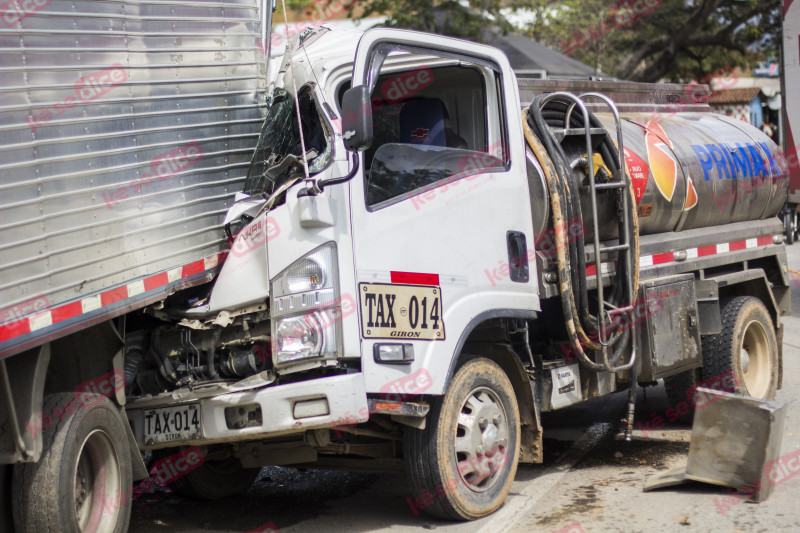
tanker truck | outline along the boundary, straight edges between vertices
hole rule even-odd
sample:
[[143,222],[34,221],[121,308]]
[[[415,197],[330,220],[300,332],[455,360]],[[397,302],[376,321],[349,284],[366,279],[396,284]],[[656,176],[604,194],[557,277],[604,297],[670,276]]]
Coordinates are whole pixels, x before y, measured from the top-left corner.
[[[116,316],[90,328],[36,340],[34,327],[45,312],[55,326],[65,304],[23,319],[31,330],[1,362],[3,399],[15,415],[11,429],[19,450],[12,494],[18,531],[47,531],[52,523],[88,524],[89,509],[128,510],[135,494],[130,483],[149,475],[136,449],[172,462],[148,471],[181,492],[212,499],[246,490],[262,465],[406,472],[414,511],[466,521],[493,513],[505,500],[519,464],[543,462],[542,414],[615,392],[627,394],[626,432],[631,439],[636,389],[664,381],[677,417],[690,418],[701,385],[772,399],[781,385],[783,317],[791,308],[780,211],[787,193],[788,169],[778,147],[757,129],[711,112],[705,101],[683,85],[517,79],[504,53],[492,47],[436,35],[382,28],[359,32],[321,26],[303,32],[290,43],[268,93],[266,115],[244,185],[221,225],[232,243],[208,282],[179,289],[142,307],[121,305]],[[81,490],[91,472],[107,472],[90,493]],[[136,281],[146,288],[171,273],[153,273]]]

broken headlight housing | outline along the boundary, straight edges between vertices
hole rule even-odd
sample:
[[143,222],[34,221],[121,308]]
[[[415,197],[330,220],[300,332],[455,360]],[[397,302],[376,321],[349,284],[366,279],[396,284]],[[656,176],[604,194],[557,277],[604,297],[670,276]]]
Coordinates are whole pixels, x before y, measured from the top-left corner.
[[277,367],[319,359],[336,358],[341,351],[341,306],[339,296],[336,244],[332,242],[319,247],[293,263],[271,281],[272,352],[273,364]]

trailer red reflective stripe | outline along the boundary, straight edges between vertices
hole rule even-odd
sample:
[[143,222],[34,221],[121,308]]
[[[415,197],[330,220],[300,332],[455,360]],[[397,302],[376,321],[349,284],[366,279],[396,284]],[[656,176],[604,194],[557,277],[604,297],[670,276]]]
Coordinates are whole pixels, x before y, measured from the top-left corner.
[[[726,253],[755,248],[758,246],[770,245],[774,243],[774,238],[771,236],[763,236],[765,237],[754,238],[743,240],[726,242],[718,244],[703,246],[696,248],[688,248],[684,251],[687,253],[688,258],[695,258],[726,254]],[[661,264],[675,262],[675,252],[671,251],[647,255],[640,255],[639,260],[640,268],[646,268]],[[587,267],[587,275],[594,275],[595,269],[592,267]]]
[[101,306],[104,307],[128,298],[128,293],[127,286],[124,286],[101,293]]
[[205,265],[204,260],[200,260],[187,264],[182,267],[182,277],[188,277],[195,274],[199,273],[205,270]]
[[410,272],[390,271],[391,283],[427,285],[438,286],[439,284],[439,274],[419,273]]
[[169,283],[169,277],[167,272],[163,272],[144,279],[144,283],[145,291],[149,291],[166,285]]
[[707,246],[698,247],[698,257],[713,255],[717,254],[717,245],[711,245]]
[[[200,260],[143,278],[109,290],[84,296],[79,299],[33,314],[0,325],[0,345],[8,341],[46,329],[57,323],[77,318],[80,322],[75,326],[70,326],[66,332],[73,331],[86,321],[78,317],[105,311],[104,307],[115,304],[115,309],[120,309],[119,302],[136,298],[143,293],[169,286],[197,273],[211,270],[219,266],[227,255],[226,250]],[[10,355],[3,345],[0,349],[0,359]],[[27,340],[25,346],[30,347],[32,340]],[[45,334],[52,336],[52,332]]]
[[27,334],[31,332],[29,322],[27,318],[24,318],[19,320],[0,326],[0,342],[4,342],[19,336]]
[[82,302],[80,300],[54,308],[51,312],[52,320],[53,323],[59,322],[83,314]]
[[746,241],[735,241],[729,243],[729,251],[735,251],[742,250],[747,248],[747,244]]
[[674,252],[666,252],[664,253],[655,254],[651,257],[653,257],[653,264],[661,264],[670,262],[674,261]]

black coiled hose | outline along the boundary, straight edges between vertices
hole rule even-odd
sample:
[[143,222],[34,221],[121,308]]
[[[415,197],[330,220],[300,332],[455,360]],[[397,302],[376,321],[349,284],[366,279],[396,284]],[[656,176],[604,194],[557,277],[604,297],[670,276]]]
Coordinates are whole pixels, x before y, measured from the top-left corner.
[[[579,190],[580,184],[573,174],[566,153],[550,131],[548,127],[566,128],[566,118],[571,102],[552,100],[542,106],[542,101],[547,95],[541,95],[533,100],[526,116],[527,125],[542,144],[551,164],[547,168],[555,175],[555,179],[548,179],[548,185],[551,189],[551,199],[554,193],[564,202],[553,202],[554,222],[558,219],[563,226],[564,219],[570,224],[577,220],[583,222]],[[583,364],[593,370],[606,370],[603,366],[588,360],[581,350],[580,341],[595,351],[602,348],[590,336],[599,333],[598,320],[589,313],[588,292],[585,275],[585,252],[583,239],[576,239],[573,245],[568,246],[569,264],[578,268],[560,269],[562,302],[571,342],[583,357],[578,358]],[[616,307],[630,303],[622,301],[625,296],[624,284],[628,275],[625,259],[625,251],[619,251],[617,266],[610,303]],[[599,147],[598,151],[606,166],[615,174],[619,173],[619,151],[607,134]],[[608,364],[615,365],[624,354],[630,336],[629,327],[612,333],[609,343],[614,348]],[[634,212],[628,219],[628,229],[624,224],[625,217],[619,217],[619,235],[634,235],[636,228]],[[572,113],[569,128],[584,128],[583,115]],[[589,126],[602,129],[602,125],[593,114],[589,113]],[[577,289],[578,297],[577,302],[572,287]],[[560,209],[564,209],[556,218],[555,213]],[[625,190],[621,190],[621,194],[630,194]],[[570,283],[563,283],[568,276]],[[562,228],[555,228],[558,233]]]

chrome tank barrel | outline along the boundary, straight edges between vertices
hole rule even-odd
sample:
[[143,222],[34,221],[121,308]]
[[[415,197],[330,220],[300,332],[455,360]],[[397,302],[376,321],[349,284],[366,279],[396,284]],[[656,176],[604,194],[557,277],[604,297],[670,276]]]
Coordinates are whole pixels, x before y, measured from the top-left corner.
[[[713,113],[623,113],[621,118],[626,166],[633,185],[641,234],[686,230],[743,221],[764,219],[778,215],[786,199],[789,175],[787,165],[779,147],[758,129],[744,122]],[[602,194],[598,208],[602,240],[615,237],[617,229],[616,209],[612,194]],[[596,114],[599,120],[616,141],[616,129],[611,114]],[[582,192],[582,209],[586,228],[591,228],[588,197]]]

